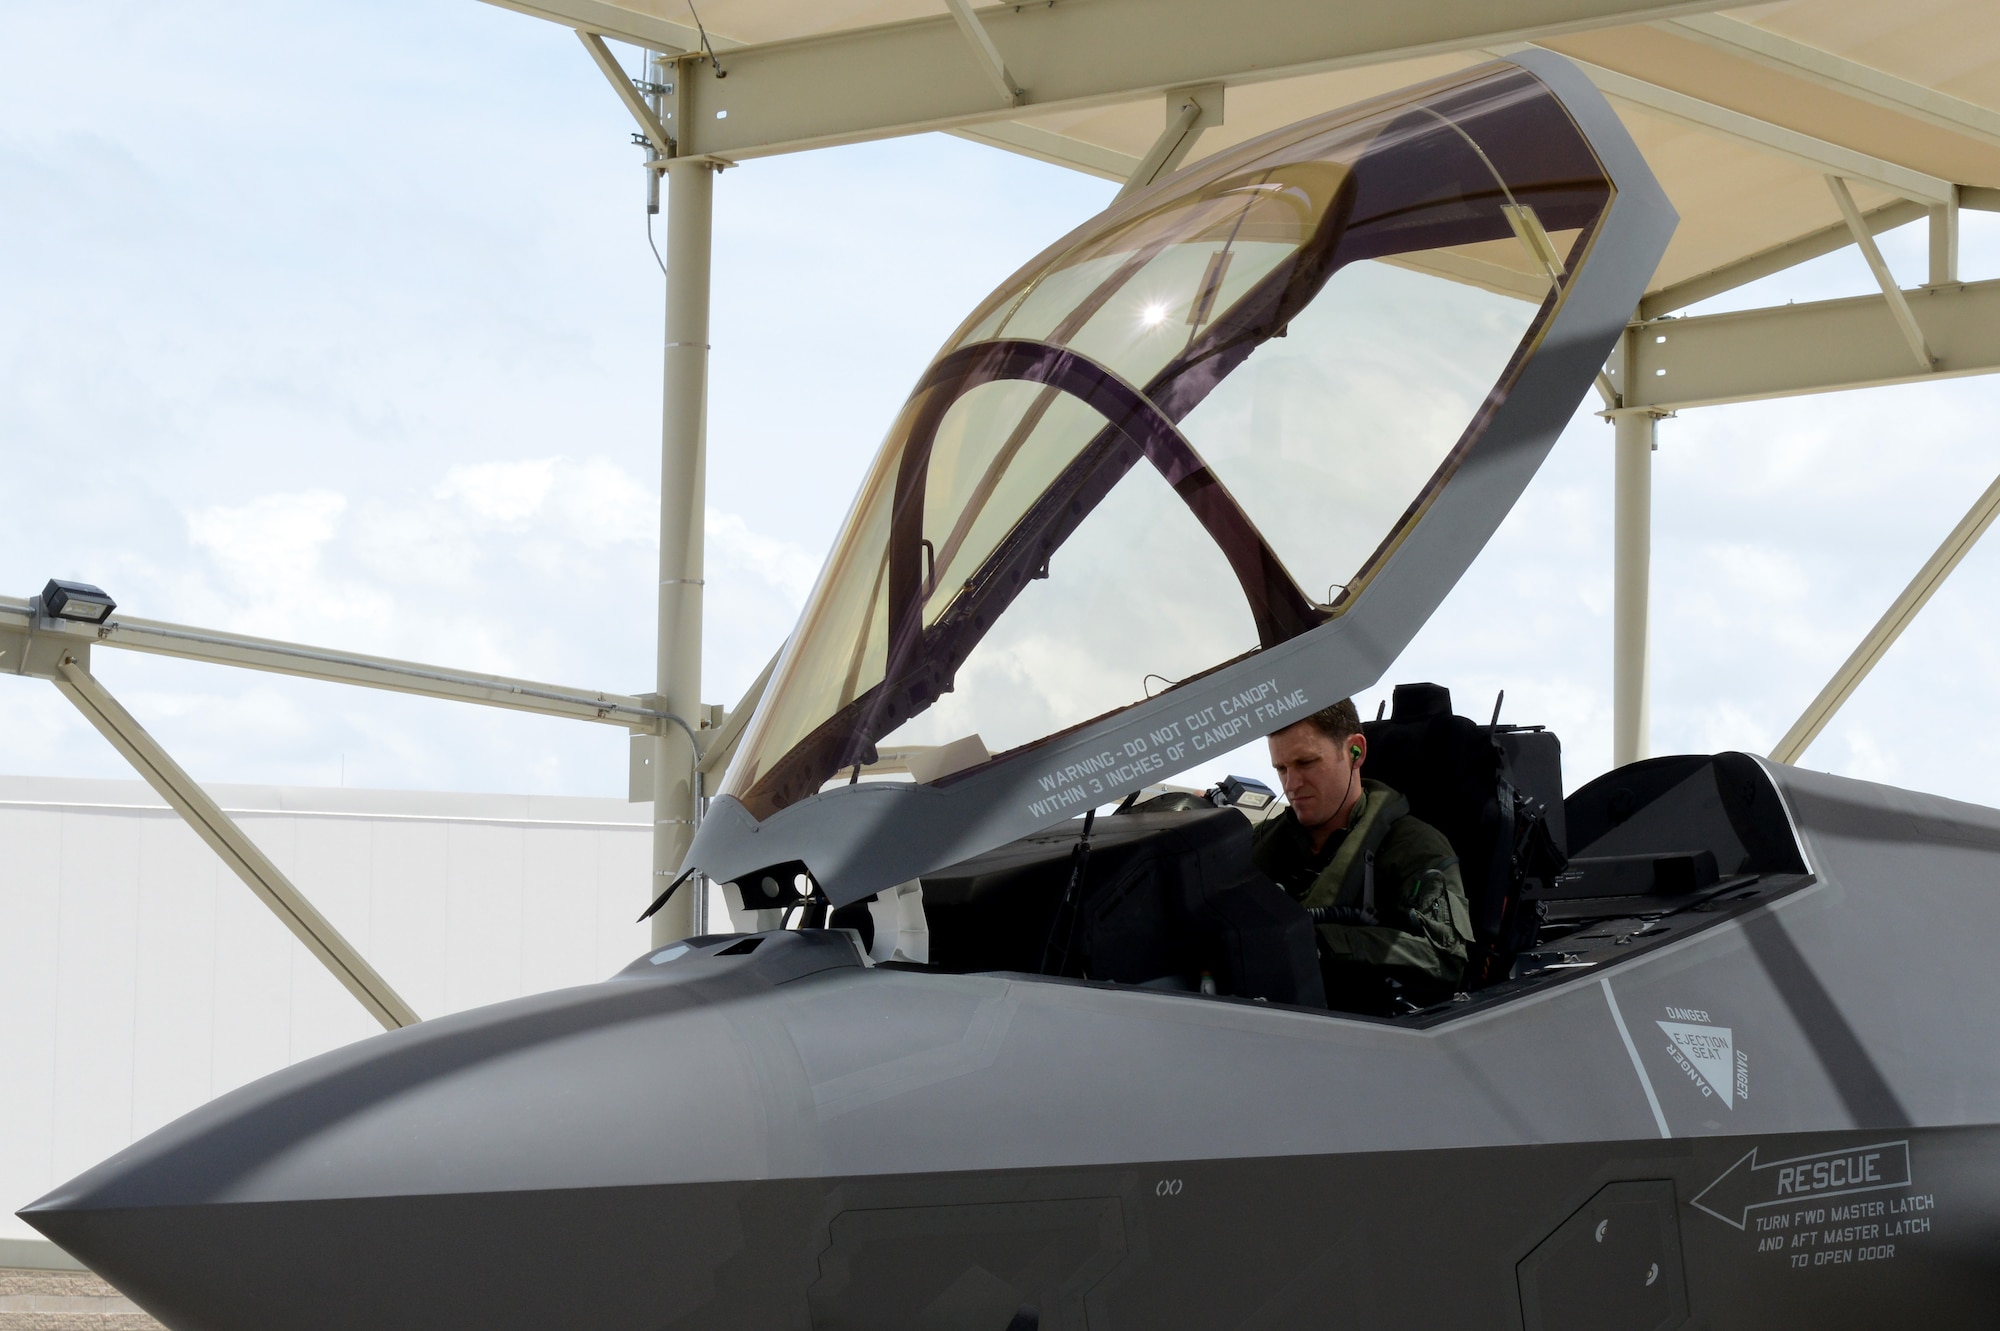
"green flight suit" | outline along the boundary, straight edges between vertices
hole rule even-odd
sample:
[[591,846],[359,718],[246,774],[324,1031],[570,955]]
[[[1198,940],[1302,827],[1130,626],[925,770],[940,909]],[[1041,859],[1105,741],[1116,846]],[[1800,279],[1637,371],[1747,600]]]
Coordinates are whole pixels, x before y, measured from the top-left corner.
[[1349,1010],[1394,1011],[1397,996],[1423,1007],[1450,997],[1462,975],[1474,933],[1458,861],[1450,842],[1433,827],[1409,815],[1408,800],[1385,784],[1366,779],[1349,829],[1335,832],[1317,854],[1291,808],[1261,823],[1253,833],[1253,861],[1306,907],[1364,907],[1371,892],[1375,925],[1327,920],[1318,923],[1319,946],[1330,1006]]

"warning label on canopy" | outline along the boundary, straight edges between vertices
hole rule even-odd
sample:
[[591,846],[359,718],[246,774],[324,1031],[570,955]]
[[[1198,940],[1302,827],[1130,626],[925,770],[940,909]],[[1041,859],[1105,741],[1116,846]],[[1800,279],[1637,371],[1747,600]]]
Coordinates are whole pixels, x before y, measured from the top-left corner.
[[1283,690],[1274,677],[1229,693],[1191,700],[1185,713],[1160,724],[1140,724],[1126,733],[1109,738],[1097,752],[1076,757],[1035,777],[1036,792],[1027,807],[1038,818],[1073,809],[1078,810],[1114,799],[1155,779],[1228,751],[1299,720],[1306,714],[1309,704],[1303,689]]

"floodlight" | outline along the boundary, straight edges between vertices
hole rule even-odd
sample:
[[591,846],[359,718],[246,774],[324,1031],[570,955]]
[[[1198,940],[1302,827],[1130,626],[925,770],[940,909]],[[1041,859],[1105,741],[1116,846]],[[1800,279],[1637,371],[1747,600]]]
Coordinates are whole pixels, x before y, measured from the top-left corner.
[[1240,807],[1252,810],[1261,810],[1271,805],[1277,798],[1276,792],[1267,785],[1253,778],[1227,776],[1210,793],[1211,801],[1221,807]]
[[90,584],[51,579],[41,594],[41,610],[44,615],[67,620],[97,623],[105,621],[116,607],[115,601],[101,589]]

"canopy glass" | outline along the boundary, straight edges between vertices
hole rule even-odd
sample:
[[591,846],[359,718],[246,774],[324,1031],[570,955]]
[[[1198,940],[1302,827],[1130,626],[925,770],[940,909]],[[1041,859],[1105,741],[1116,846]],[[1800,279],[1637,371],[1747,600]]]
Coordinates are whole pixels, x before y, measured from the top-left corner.
[[1250,141],[1111,209],[1032,262],[977,309],[927,369],[876,458],[722,789],[759,820],[836,780],[855,780],[890,747],[950,745],[939,779],[1065,731],[1315,628],[1350,607],[1480,434],[1548,322],[1613,195],[1603,170],[1560,104],[1532,74],[1512,64],[1487,66]]

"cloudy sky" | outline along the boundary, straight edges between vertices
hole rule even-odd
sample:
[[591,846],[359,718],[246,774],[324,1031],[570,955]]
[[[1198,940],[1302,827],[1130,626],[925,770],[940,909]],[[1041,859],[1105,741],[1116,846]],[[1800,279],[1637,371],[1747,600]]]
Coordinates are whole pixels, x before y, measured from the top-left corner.
[[[623,112],[568,32],[470,0],[0,6],[0,446],[9,501],[0,530],[0,593],[27,596],[52,575],[100,582],[133,614],[594,687],[639,691],[650,685],[662,280],[645,238],[641,172]],[[940,135],[745,164],[717,181],[705,693],[730,703],[787,631],[873,448],[919,369],[968,308],[1023,260],[1110,200],[1109,184]],[[1769,749],[1995,472],[2000,383],[1968,380],[1690,413],[1661,425],[1656,490],[1654,750]],[[199,779],[612,795],[625,791],[624,732],[104,651],[98,671]],[[1573,786],[1609,763],[1611,428],[1583,411],[1495,543],[1391,674],[1452,685],[1464,711],[1483,716],[1504,686],[1509,718],[1558,728]],[[1977,549],[1806,758],[1808,765],[1999,804],[2000,543]],[[120,760],[45,683],[0,686],[0,772],[126,776]],[[1873,290],[1851,250],[1711,304],[1724,308]],[[1965,275],[2000,276],[2000,227],[1967,215]],[[1910,228],[1884,245],[1907,285],[1922,280],[1921,234]]]

